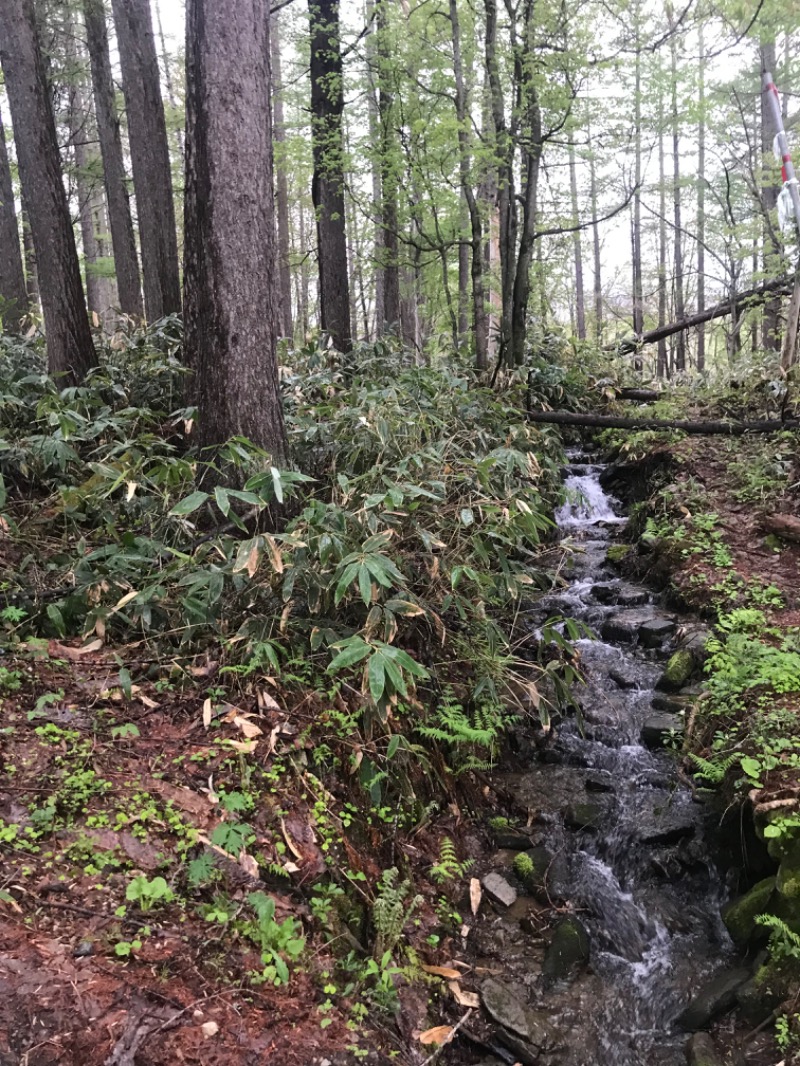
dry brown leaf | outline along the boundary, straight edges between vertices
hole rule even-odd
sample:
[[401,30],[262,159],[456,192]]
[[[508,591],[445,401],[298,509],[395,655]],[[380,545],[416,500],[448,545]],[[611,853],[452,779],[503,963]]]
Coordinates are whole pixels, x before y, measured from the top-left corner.
[[302,862],[304,858],[302,851],[298,849],[288,832],[283,818],[281,818],[280,823],[285,842],[292,853],[296,858]]
[[442,966],[432,966],[424,965],[421,967],[424,972],[450,980],[461,978],[461,972],[450,967]]
[[280,706],[272,696],[263,689],[259,689],[257,695],[259,707],[262,710],[277,711],[281,710]]
[[259,875],[259,869],[258,864],[254,857],[250,855],[244,850],[239,853],[238,861],[239,865],[251,878],[258,879]]
[[79,661],[84,656],[100,650],[103,646],[103,639],[97,638],[85,646],[78,648],[68,646],[55,641],[50,641],[49,648],[50,655],[57,658],[66,658],[72,661]]
[[265,541],[274,570],[279,574],[283,573],[284,567],[282,558],[282,554],[274,538],[270,534],[265,534]]
[[238,715],[233,719],[234,724],[238,726],[247,739],[251,739],[263,735],[263,731],[254,723],[250,720],[248,716]]
[[482,889],[479,879],[473,877],[470,881],[470,898],[471,908],[473,915],[477,915],[480,905],[482,897]]
[[429,1029],[420,1034],[419,1039],[421,1044],[428,1045],[435,1044],[442,1045],[446,1044],[452,1038],[454,1027],[447,1025],[441,1025]]
[[449,981],[448,986],[456,1001],[459,1005],[476,1009],[480,1007],[480,1000],[477,993],[462,990],[457,981]]
[[204,701],[203,708],[202,719],[205,729],[209,729],[212,718],[212,701],[210,697]]
[[245,568],[250,578],[254,576],[258,568],[260,557],[260,550],[258,545],[254,544],[248,556]]
[[151,710],[155,709],[159,706],[158,703],[145,695],[139,693],[137,696],[138,701],[142,703],[145,707]]
[[227,743],[237,751],[242,754],[252,754],[256,749],[258,742],[257,740],[253,740],[239,741],[231,740]]

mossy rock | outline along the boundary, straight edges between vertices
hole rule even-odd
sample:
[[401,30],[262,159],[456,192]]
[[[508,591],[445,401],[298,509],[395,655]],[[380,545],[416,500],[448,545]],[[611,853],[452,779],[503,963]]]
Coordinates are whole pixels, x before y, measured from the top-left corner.
[[632,550],[632,546],[627,544],[611,545],[607,550],[606,559],[607,563],[614,566],[620,566],[630,554]]
[[766,939],[767,930],[756,922],[756,918],[769,910],[776,889],[776,878],[773,876],[760,881],[747,892],[728,905],[722,912],[723,921],[731,938],[739,949],[743,950],[757,942],[762,942]]
[[553,980],[566,980],[580,967],[588,963],[590,947],[589,936],[584,926],[577,918],[567,917],[558,923],[554,931],[553,937],[545,955],[542,972],[544,976]]
[[675,652],[669,659],[662,675],[656,684],[659,690],[676,691],[682,688],[690,680],[695,668],[695,658],[691,651],[683,649]]

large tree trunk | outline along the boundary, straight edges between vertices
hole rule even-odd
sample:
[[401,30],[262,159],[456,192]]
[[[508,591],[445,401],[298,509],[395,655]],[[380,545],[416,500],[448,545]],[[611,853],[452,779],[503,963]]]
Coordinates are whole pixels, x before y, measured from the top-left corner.
[[569,145],[569,166],[572,218],[575,229],[572,237],[575,274],[575,304],[577,335],[580,340],[586,340],[586,322],[583,263],[581,236],[578,226],[579,222],[579,208],[577,184],[577,177],[574,142],[570,136]]
[[139,267],[127,185],[111,67],[104,0],[83,0],[84,15],[91,66],[95,111],[102,158],[106,197],[120,310],[124,313],[140,320],[144,315]]
[[194,390],[199,413],[198,436],[200,445],[215,448],[233,435],[242,435],[268,451],[277,466],[287,463],[288,450],[279,389],[276,346],[278,328],[277,273],[273,212],[268,0],[239,0],[232,5],[221,0],[188,0],[186,25],[187,103],[184,308],[186,360],[194,371]]
[[23,320],[29,309],[29,300],[26,288],[21,246],[5,132],[2,119],[0,115],[0,297],[2,301],[2,321],[4,330],[14,333],[20,332]]
[[149,0],[112,0],[123,81],[142,259],[145,311],[150,321],[178,312],[181,306],[177,238],[169,152],[160,84],[160,77]]
[[344,101],[338,0],[309,0],[311,65],[311,111],[314,170],[312,194],[317,220],[320,314],[322,330],[329,334],[336,349],[346,354],[352,348],[345,222],[342,118]]
[[287,164],[284,152],[285,135],[284,122],[284,106],[280,46],[280,36],[279,15],[271,16],[271,38],[273,129],[274,143],[279,146],[275,154],[275,187],[280,307],[280,327],[283,335],[291,338],[293,334],[290,255]]
[[[680,122],[677,95],[678,72],[677,67],[677,35],[671,3],[667,8],[669,24],[673,31],[670,40],[671,74],[671,117],[673,148],[673,180],[674,264],[675,313],[677,319],[685,318],[684,284],[682,241],[683,234],[682,223],[680,149]],[[677,334],[675,354],[675,370],[680,373],[686,370],[686,339],[684,331]]]
[[[697,183],[697,311],[702,312],[705,308],[705,181],[706,114],[704,34],[702,18],[698,23],[699,43],[698,97],[698,160]],[[706,352],[706,339],[705,324],[700,324],[697,334],[697,349],[696,364],[698,373],[703,374],[705,370]]]
[[3,0],[0,10],[0,54],[11,111],[20,176],[36,251],[46,332],[49,370],[53,374],[66,375],[71,381],[79,381],[96,361],[81,281],[77,252],[63,183],[55,123],[35,19],[33,0]]
[[[776,263],[782,252],[777,232],[770,218],[774,216],[780,189],[770,176],[774,170],[773,159],[773,142],[777,132],[774,119],[765,95],[761,92],[761,146],[762,154],[761,165],[763,180],[761,193],[763,210],[765,215],[764,232],[763,267],[766,277],[776,273]],[[781,300],[775,299],[765,305],[762,323],[762,335],[761,342],[764,349],[776,352],[780,350],[780,324]],[[761,74],[767,71],[774,72],[776,59],[774,42],[761,41],[760,48]]]

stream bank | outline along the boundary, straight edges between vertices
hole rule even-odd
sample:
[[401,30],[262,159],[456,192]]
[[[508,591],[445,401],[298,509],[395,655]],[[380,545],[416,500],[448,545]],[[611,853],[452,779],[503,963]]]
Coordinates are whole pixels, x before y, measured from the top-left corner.
[[[599,637],[576,642],[586,683],[577,696],[577,714],[563,719],[538,747],[522,737],[518,746],[518,768],[494,774],[496,787],[529,813],[526,826],[495,820],[496,851],[482,876],[483,889],[493,911],[474,931],[475,968],[492,973],[481,988],[483,1006],[497,1027],[481,1045],[493,1052],[483,1063],[569,1063],[573,1066],[629,1066],[775,1062],[763,1056],[771,1041],[761,1033],[743,1052],[734,1051],[736,1029],[728,1014],[751,977],[750,963],[743,962],[720,917],[732,888],[730,842],[719,837],[719,814],[691,788],[675,757],[686,712],[699,691],[696,681],[709,627],[669,609],[642,584],[619,576],[617,535],[625,524],[620,507],[601,488],[602,467],[585,454],[572,454],[566,484],[571,496],[557,516],[564,544],[573,550],[567,583],[530,606],[527,622],[534,631],[561,615],[589,626]],[[723,1017],[716,1045],[707,1032]]]

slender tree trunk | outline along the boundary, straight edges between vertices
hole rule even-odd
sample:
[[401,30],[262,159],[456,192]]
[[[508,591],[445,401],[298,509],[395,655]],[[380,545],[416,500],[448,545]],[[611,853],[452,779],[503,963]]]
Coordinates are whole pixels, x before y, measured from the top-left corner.
[[22,208],[21,215],[23,254],[25,269],[25,278],[29,309],[33,312],[39,313],[41,305],[41,299],[35,251],[29,217],[25,204],[24,193],[23,189],[22,194]]
[[305,211],[302,202],[299,206],[299,233],[301,265],[297,276],[298,294],[297,303],[303,336],[306,340],[310,328],[309,305],[309,296],[308,237],[305,226]]
[[382,230],[385,314],[387,327],[396,329],[401,319],[401,306],[399,248],[398,197],[399,161],[396,149],[397,138],[394,129],[394,92],[392,66],[392,55],[388,11],[388,0],[376,0],[376,12],[378,76],[378,96]]
[[468,342],[469,326],[469,318],[470,258],[470,247],[466,238],[469,221],[468,211],[465,199],[462,192],[459,216],[460,220],[458,256],[458,322],[459,344],[463,345]]
[[150,321],[179,312],[181,304],[177,240],[170,160],[160,85],[160,77],[149,0],[112,0],[122,72],[142,257],[145,311]]
[[344,353],[350,352],[352,346],[345,224],[342,116],[344,101],[338,0],[309,0],[311,47],[311,105],[314,170],[312,194],[316,212],[321,329],[329,334],[336,349]]
[[[677,36],[674,31],[670,39],[671,85],[671,117],[673,148],[673,183],[675,302],[675,317],[682,320],[685,316],[684,283],[682,237],[683,233],[682,222],[680,153],[680,123],[677,93],[678,74],[677,67]],[[675,353],[675,370],[680,373],[686,370],[686,335],[682,332],[677,335]],[[670,3],[667,8],[670,26],[675,30],[673,11]]]
[[[697,311],[702,312],[705,308],[705,195],[706,188],[705,167],[706,133],[706,114],[704,34],[702,19],[698,26],[699,38],[698,105],[699,110],[698,131],[697,222]],[[697,335],[697,371],[701,374],[705,373],[706,351],[706,342],[705,325],[700,325]]]
[[[469,215],[471,235],[471,275],[475,350],[477,370],[486,370],[488,366],[488,321],[483,271],[483,228],[481,216],[472,183],[472,169],[469,106],[464,75],[460,27],[457,0],[449,0],[456,92],[456,109],[458,124],[459,170],[462,196]],[[466,263],[462,263],[462,253],[467,259],[468,250],[463,241],[459,247],[459,273],[460,293],[462,274],[466,284]]]
[[102,158],[106,197],[120,310],[139,320],[144,315],[139,267],[124,164],[119,124],[116,108],[105,11],[103,0],[82,0],[91,66],[95,111]]
[[[667,320],[667,234],[666,211],[666,184],[664,138],[664,114],[663,89],[660,85],[658,99],[658,120],[659,142],[658,152],[659,166],[659,238],[658,281],[658,305],[659,327],[665,327]],[[661,336],[657,344],[657,375],[661,380],[668,376],[668,362],[666,338]]]
[[[382,218],[381,174],[379,153],[372,151],[371,157],[372,217],[374,225],[374,280],[375,294],[374,303],[375,337],[382,336],[386,324],[384,246]],[[367,76],[367,95],[370,142],[374,145],[380,145],[380,116],[378,102],[378,55],[376,43],[378,31],[374,19],[374,0],[367,0],[366,7],[367,20],[372,23],[373,27],[366,40]]]
[[65,28],[66,52],[73,69],[69,87],[67,118],[74,163],[80,227],[84,260],[85,286],[88,310],[107,326],[111,325],[112,309],[119,302],[113,279],[104,274],[104,261],[109,257],[110,249],[106,246],[107,220],[104,201],[97,177],[96,154],[90,147],[96,140],[96,132],[85,88],[83,71],[85,60],[79,53],[76,29],[71,13],[67,10]]
[[10,333],[21,332],[23,319],[29,312],[29,297],[26,289],[22,255],[5,130],[0,115],[0,292],[3,328]]
[[[641,78],[641,0],[635,0],[634,7],[635,51],[634,94],[634,175],[635,187],[633,201],[632,244],[633,320],[633,332],[639,337],[644,331],[644,314],[642,268],[641,223],[642,146],[642,118],[641,103],[642,99]],[[638,351],[634,356],[634,369],[641,372],[643,368],[641,357]]]
[[[171,67],[170,57],[163,28],[159,0],[155,0],[155,9],[156,19],[164,77],[168,100],[173,113],[177,111],[178,104]],[[183,159],[185,150],[183,129],[179,128],[174,131],[174,138],[179,157]]]
[[591,209],[592,213],[592,228],[594,271],[594,306],[596,343],[601,346],[603,338],[603,313],[602,264],[600,230],[598,219],[598,198],[595,160],[590,129],[588,135]]
[[[581,239],[581,235],[577,228],[573,234],[573,250],[575,274],[575,304],[577,335],[579,340],[586,340],[586,322],[583,263]],[[575,153],[572,137],[570,137],[569,146],[569,162],[570,184],[573,225],[577,227],[579,223],[579,210]]]
[[281,330],[284,336],[293,337],[289,227],[289,207],[287,165],[285,154],[284,90],[282,80],[281,51],[279,15],[274,13],[271,17],[272,103],[273,107],[273,136],[276,147],[275,156],[275,188],[277,231],[277,251],[278,257]]
[[[772,168],[772,145],[777,132],[771,110],[762,92],[761,97],[762,201],[764,213],[774,215],[780,190],[771,177]],[[780,350],[780,323],[781,301],[777,299],[765,305],[762,321],[762,345],[765,350],[776,352]],[[773,276],[777,272],[775,263],[782,251],[773,227],[765,224],[764,230],[763,268],[766,277]],[[774,42],[761,41],[760,48],[761,72],[775,70],[776,58]]]
[[524,8],[524,58],[519,48],[514,62],[518,68],[517,79],[525,116],[524,123],[525,137],[521,145],[522,173],[522,220],[513,289],[511,349],[513,366],[524,365],[526,341],[526,320],[530,290],[530,271],[534,248],[534,233],[542,139],[541,114],[537,90],[533,82],[531,66],[527,58],[534,53],[533,26],[535,5],[532,0],[526,0]]
[[36,25],[33,0],[3,0],[0,10],[0,54],[11,111],[20,177],[29,216],[38,265],[46,333],[49,371],[53,374],[64,375],[72,381],[80,381],[96,360],[86,309],[74,236],[62,179],[60,158],[54,117]]
[[288,462],[288,448],[279,389],[276,344],[278,331],[277,272],[273,211],[268,0],[238,0],[233,6],[220,0],[188,0],[186,26],[187,89],[187,132],[184,289],[185,299],[185,345],[188,364],[194,369],[194,387],[199,413],[198,436],[201,445],[216,448],[233,435],[242,435],[268,451],[278,467]]

